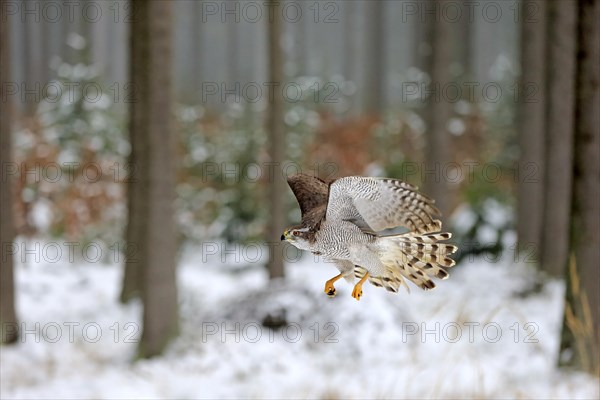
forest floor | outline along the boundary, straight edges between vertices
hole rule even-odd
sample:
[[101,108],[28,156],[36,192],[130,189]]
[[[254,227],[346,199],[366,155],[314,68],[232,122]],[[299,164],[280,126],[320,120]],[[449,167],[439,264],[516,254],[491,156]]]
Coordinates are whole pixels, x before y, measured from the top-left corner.
[[[337,283],[337,296],[329,299],[323,292],[324,281],[337,273],[334,267],[309,256],[286,265],[286,281],[269,285],[266,271],[251,253],[255,250],[234,245],[227,261],[216,255],[203,260],[199,250],[185,251],[178,273],[182,333],[163,357],[133,362],[140,333],[141,304],[120,305],[118,299],[122,270],[118,264],[56,262],[28,262],[16,266],[17,305],[23,336],[15,347],[1,348],[1,398],[241,398],[599,398],[599,381],[584,374],[565,372],[555,368],[562,318],[564,283],[557,281],[541,282],[532,270],[507,258],[492,263],[481,258],[463,261],[452,271],[450,280],[440,282],[434,291],[424,292],[413,286],[410,295],[403,291],[395,295],[366,284],[360,303],[350,297],[352,287],[342,280]],[[265,315],[279,313],[284,309],[288,327],[272,331],[261,324]]]

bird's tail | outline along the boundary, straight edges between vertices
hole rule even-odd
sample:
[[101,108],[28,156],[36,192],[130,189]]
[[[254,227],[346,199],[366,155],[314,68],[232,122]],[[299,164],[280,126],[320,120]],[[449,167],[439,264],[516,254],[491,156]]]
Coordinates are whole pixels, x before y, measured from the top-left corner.
[[[427,227],[426,233],[409,232],[403,234],[378,237],[378,243],[380,247],[380,259],[386,268],[383,276],[369,276],[368,280],[372,284],[379,287],[383,287],[392,292],[397,292],[402,284],[409,292],[409,288],[404,278],[408,279],[416,285],[425,290],[433,289],[436,285],[430,278],[446,279],[449,275],[445,268],[451,267],[456,263],[449,256],[458,250],[456,246],[438,242],[450,239],[452,233],[440,232],[442,223],[437,219]],[[355,277],[362,278],[367,271],[358,266],[355,270]]]

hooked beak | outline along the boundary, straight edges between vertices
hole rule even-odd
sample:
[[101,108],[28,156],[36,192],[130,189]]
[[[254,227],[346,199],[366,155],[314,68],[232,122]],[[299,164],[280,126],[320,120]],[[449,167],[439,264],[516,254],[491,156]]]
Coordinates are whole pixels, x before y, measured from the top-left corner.
[[281,240],[280,238],[281,241],[285,240],[285,236],[283,233],[281,236]]
[[293,240],[288,230],[287,230],[282,234],[281,239],[282,241],[286,240],[287,241]]

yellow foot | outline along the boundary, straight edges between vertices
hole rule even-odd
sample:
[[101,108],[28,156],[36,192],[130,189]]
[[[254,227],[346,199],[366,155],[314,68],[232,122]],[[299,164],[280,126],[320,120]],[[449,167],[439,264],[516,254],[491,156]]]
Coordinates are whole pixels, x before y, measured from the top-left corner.
[[334,286],[329,284],[328,285],[328,281],[325,286],[325,293],[330,297],[335,297],[336,293],[336,290]]
[[356,284],[352,292],[352,297],[359,301],[363,293],[362,289],[362,285],[360,285]]
[[369,274],[368,271],[355,286],[352,292],[352,297],[359,301],[363,293],[362,288],[363,283],[368,279]]
[[336,290],[333,284],[342,277],[342,274],[340,274],[336,276],[327,281],[326,280],[324,292],[330,297],[334,297],[336,294]]

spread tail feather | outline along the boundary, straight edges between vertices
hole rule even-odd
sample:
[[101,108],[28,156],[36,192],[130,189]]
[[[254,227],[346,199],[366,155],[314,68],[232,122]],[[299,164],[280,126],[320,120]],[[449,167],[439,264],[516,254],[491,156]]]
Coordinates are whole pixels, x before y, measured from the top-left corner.
[[[433,289],[436,285],[430,278],[446,279],[449,275],[445,268],[451,268],[456,262],[448,256],[458,251],[456,246],[438,242],[450,239],[452,234],[444,232],[439,232],[442,224],[436,220],[428,227],[427,233],[408,232],[403,234],[379,237],[378,242],[381,249],[380,259],[386,268],[383,276],[369,276],[369,283],[379,287],[383,287],[392,292],[397,292],[400,286],[404,286],[409,291],[405,278],[425,290]],[[361,278],[367,271],[363,268],[358,266],[355,270],[356,277]]]

